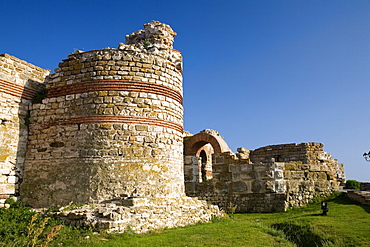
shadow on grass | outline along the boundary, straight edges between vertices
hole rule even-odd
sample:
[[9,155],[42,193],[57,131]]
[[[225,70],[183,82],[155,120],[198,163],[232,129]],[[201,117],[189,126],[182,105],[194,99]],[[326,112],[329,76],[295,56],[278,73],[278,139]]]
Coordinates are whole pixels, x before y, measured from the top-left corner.
[[277,230],[283,231],[288,240],[294,243],[299,247],[319,247],[323,246],[323,242],[328,241],[328,240],[322,238],[317,234],[312,231],[312,227],[307,223],[301,222],[289,221],[287,222],[280,223],[276,224],[273,224],[272,227]]
[[312,214],[306,216],[325,216],[321,213],[317,214]]
[[336,197],[329,200],[327,201],[329,202],[333,202],[338,204],[347,205],[355,205],[359,206],[363,208],[365,212],[370,213],[370,206],[368,205],[364,205],[359,202],[352,200],[351,199],[347,197],[346,193],[341,193],[340,195]]

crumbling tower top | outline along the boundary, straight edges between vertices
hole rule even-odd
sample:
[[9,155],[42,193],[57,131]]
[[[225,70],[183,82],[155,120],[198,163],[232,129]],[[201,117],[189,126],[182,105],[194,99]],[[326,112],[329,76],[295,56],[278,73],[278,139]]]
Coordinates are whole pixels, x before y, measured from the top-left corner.
[[178,34],[172,30],[172,29],[169,25],[162,23],[158,21],[151,21],[150,23],[144,24],[144,30],[140,30],[129,35],[126,35],[126,44],[134,44],[143,43],[143,44],[147,43],[148,46],[153,46],[160,50],[163,49],[172,49],[173,47],[174,37]]

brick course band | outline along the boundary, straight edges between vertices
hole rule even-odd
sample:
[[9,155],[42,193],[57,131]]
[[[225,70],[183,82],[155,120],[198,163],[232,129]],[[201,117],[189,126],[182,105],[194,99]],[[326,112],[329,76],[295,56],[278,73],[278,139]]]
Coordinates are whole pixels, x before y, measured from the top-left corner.
[[50,125],[67,124],[78,124],[83,123],[87,124],[98,123],[117,123],[132,124],[147,125],[151,125],[168,128],[175,130],[183,134],[183,129],[181,125],[168,121],[159,119],[139,117],[135,117],[133,116],[127,117],[111,115],[94,115],[92,116],[78,116],[72,117],[68,119],[60,119],[56,121],[48,124]]
[[130,91],[150,93],[162,95],[173,99],[177,101],[182,105],[182,95],[178,92],[166,86],[153,83],[137,81],[119,80],[94,80],[96,81],[91,81],[73,84],[61,86],[49,89],[47,96],[48,98],[68,95],[72,94],[92,92],[99,91]]
[[0,92],[12,95],[17,97],[26,99],[27,100],[31,100],[35,97],[38,92],[36,90],[26,87],[22,86],[18,84],[1,79],[0,80]]

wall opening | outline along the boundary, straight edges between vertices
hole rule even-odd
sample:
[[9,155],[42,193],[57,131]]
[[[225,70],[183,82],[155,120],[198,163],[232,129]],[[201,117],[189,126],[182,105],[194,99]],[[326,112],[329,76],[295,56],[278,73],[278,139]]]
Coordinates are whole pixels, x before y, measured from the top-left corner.
[[225,152],[231,152],[227,144],[219,134],[214,130],[206,129],[195,135],[187,137],[184,141],[184,154],[187,156],[192,156],[197,158],[197,164],[193,163],[194,165],[192,169],[192,176],[193,182],[203,182],[209,180],[213,178],[212,155]]
[[200,169],[200,173],[202,181],[206,181],[207,179],[206,169],[207,159],[207,155],[205,151],[203,150],[202,150],[199,155],[201,159]]

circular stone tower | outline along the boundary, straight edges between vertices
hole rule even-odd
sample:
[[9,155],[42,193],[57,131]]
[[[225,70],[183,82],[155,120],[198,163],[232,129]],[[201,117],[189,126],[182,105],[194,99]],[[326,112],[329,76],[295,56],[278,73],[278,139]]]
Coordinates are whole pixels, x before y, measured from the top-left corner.
[[40,104],[34,104],[32,109],[28,148],[26,160],[24,181],[21,187],[21,194],[24,202],[34,207],[44,207],[60,205],[66,205],[72,201],[76,203],[97,203],[114,200],[118,198],[147,197],[154,198],[171,198],[184,196],[183,153],[182,55],[172,47],[175,33],[170,26],[156,21],[144,25],[145,30],[141,30],[126,37],[126,44],[120,43],[118,49],[109,48],[84,52],[76,51],[63,60],[47,80],[47,95]]

